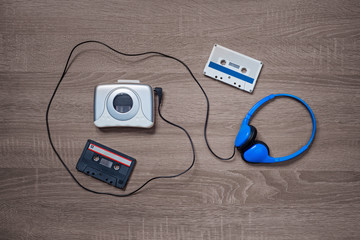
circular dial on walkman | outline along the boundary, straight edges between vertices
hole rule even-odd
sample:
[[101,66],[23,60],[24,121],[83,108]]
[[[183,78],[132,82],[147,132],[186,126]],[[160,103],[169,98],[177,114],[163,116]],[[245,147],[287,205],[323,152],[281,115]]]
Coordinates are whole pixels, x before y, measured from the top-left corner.
[[126,121],[132,119],[138,112],[140,107],[140,103],[139,98],[135,92],[128,88],[117,88],[110,93],[106,103],[107,109],[110,115],[114,118],[121,121]]
[[113,106],[115,109],[117,111],[121,113],[125,113],[131,110],[133,103],[132,99],[128,94],[124,93],[118,93],[120,94],[116,95],[113,101]]

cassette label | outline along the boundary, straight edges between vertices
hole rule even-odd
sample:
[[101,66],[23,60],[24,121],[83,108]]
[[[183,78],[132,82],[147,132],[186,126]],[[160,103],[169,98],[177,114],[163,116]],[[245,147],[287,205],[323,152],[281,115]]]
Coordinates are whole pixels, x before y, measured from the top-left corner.
[[77,170],[109,184],[121,189],[125,188],[131,174],[136,163],[135,159],[131,157],[112,149],[94,141],[88,140],[83,151],[81,156],[76,166]]
[[94,144],[90,144],[88,149],[103,156],[107,157],[111,159],[128,167],[130,167],[132,161],[126,158],[120,156],[98,146]]
[[[219,71],[223,73],[228,74],[228,75],[242,80],[247,82],[251,84],[254,82],[254,79],[245,75],[230,69],[218,64],[214,63],[215,62],[210,62],[209,65],[209,67]],[[236,65],[234,64],[230,66],[232,66]],[[230,63],[228,64],[230,65]]]
[[204,69],[204,75],[225,83],[237,88],[251,93],[254,89],[257,80],[263,65],[262,62],[259,61],[216,44],[215,44],[212,51],[207,63]]

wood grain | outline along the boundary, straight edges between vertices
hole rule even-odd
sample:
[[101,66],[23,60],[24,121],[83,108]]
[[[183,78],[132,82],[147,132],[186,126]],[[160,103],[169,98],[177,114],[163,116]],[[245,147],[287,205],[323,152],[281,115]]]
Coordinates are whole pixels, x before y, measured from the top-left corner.
[[[360,197],[360,45],[360,5],[358,1],[301,1],[297,0],[239,1],[109,1],[14,1],[2,0],[0,4],[0,107],[1,111],[0,140],[1,165],[0,172],[0,239],[272,239],[359,239]],[[59,78],[70,50],[76,43],[90,39],[101,40],[124,52],[158,51],[178,57],[189,65],[209,96],[211,106],[208,130],[209,141],[215,152],[222,156],[230,155],[235,136],[246,113],[257,101],[268,94],[284,92],[296,95],[307,101],[313,110],[317,120],[317,134],[310,151],[293,161],[276,165],[251,165],[242,161],[238,152],[233,161],[222,162],[213,157],[206,147],[203,136],[203,127],[206,111],[205,99],[200,90],[184,68],[174,61],[158,57],[125,57],[116,55],[97,45],[82,46],[77,52],[70,69],[54,100],[50,114],[50,125],[55,144],[66,163],[84,185],[100,191],[122,192],[77,172],[75,166],[86,140],[93,139],[136,158],[138,163],[126,191],[134,189],[150,177],[181,172],[191,161],[190,146],[184,134],[158,118],[153,129],[123,129],[99,130],[93,124],[93,89],[97,84],[114,82],[118,79],[138,79],[154,87],[161,86],[164,90],[163,115],[186,128],[194,140],[197,161],[193,170],[177,179],[154,182],[138,194],[129,198],[117,198],[90,194],[79,188],[65,171],[52,151],[46,134],[45,117],[46,106]],[[259,138],[269,144],[273,157],[291,153],[307,142],[311,132],[311,122],[307,112],[296,102],[289,99],[274,100],[259,112],[251,122],[258,128]],[[214,42],[260,60],[265,64],[253,94],[248,94],[203,76],[202,72]]]

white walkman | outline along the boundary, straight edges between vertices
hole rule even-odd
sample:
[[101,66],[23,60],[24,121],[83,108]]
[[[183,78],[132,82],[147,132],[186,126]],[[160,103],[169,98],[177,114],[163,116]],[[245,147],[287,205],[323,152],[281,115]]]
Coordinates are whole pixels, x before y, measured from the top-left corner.
[[136,80],[118,80],[118,84],[109,84],[99,85],[95,88],[94,105],[94,123],[98,128],[107,127],[130,127],[151,128],[154,124],[154,113],[153,92],[151,86],[144,84],[140,84],[140,81]]

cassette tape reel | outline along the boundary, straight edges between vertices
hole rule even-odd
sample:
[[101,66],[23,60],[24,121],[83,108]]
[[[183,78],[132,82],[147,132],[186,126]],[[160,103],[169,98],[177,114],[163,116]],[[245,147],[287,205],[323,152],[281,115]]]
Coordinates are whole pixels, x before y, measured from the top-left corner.
[[213,48],[210,56],[206,65],[204,69],[204,75],[214,79],[225,83],[242,90],[252,93],[258,78],[263,65],[262,62],[229,49],[221,46],[216,43]]

